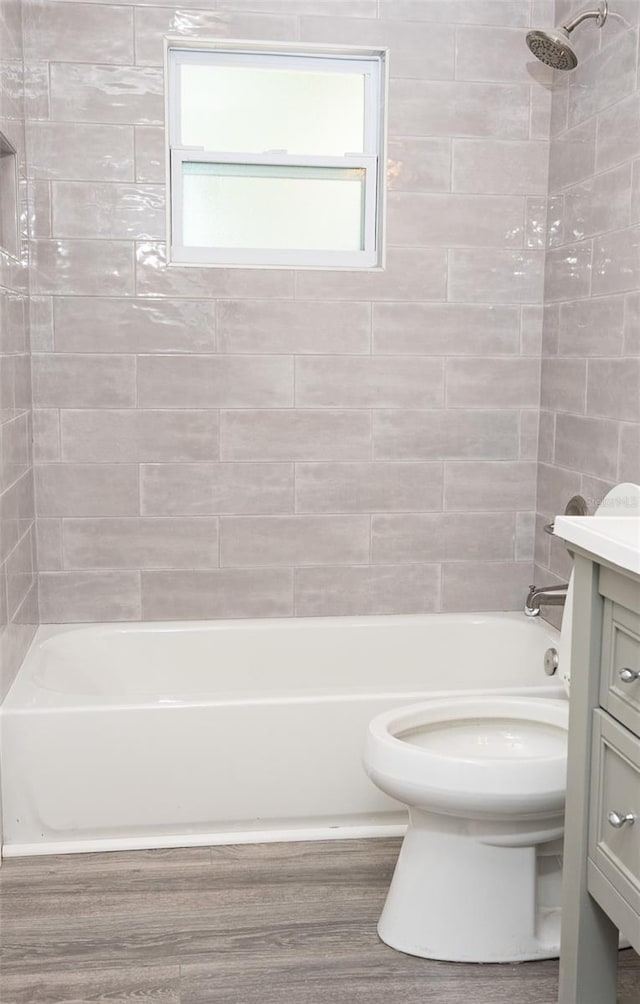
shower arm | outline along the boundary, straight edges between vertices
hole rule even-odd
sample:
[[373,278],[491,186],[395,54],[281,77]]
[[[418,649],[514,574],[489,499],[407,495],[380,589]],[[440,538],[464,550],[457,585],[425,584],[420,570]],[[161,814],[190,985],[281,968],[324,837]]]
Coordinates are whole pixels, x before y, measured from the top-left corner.
[[608,11],[608,2],[605,0],[600,5],[598,9],[592,9],[583,11],[579,13],[574,17],[562,25],[563,29],[570,33],[585,20],[595,18],[597,22],[597,27],[602,27],[607,19]]

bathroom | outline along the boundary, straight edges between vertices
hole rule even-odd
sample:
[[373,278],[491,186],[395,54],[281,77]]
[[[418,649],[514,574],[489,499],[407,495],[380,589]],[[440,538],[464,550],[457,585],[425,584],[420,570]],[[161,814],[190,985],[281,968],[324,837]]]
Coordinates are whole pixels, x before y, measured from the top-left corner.
[[[69,625],[255,624],[263,634],[280,619],[339,625],[351,618],[462,618],[506,612],[519,626],[529,586],[566,583],[573,564],[563,540],[544,531],[574,495],[583,496],[591,515],[613,485],[640,482],[640,2],[611,0],[604,25],[588,19],[570,34],[579,65],[566,73],[536,61],[524,42],[528,30],[564,24],[582,5],[558,0],[189,0],[185,3],[3,0],[0,10],[0,155],[2,214],[0,221],[0,699],[8,695],[37,631]],[[558,959],[503,966],[436,962],[395,952],[377,940],[376,926],[398,854],[399,830],[371,839],[354,825],[347,839],[329,839],[330,813],[324,812],[323,832],[287,842],[144,843],[83,854],[7,856],[1,867],[2,1000],[14,1004],[140,998],[168,1002],[464,1000],[546,1004],[557,998]],[[360,267],[167,263],[166,37],[186,50],[240,40],[250,53],[381,55],[377,260]],[[416,699],[422,648],[417,643],[378,645],[380,680]],[[57,776],[56,800],[73,791],[96,735],[85,722],[73,736],[71,776]],[[340,653],[304,653],[295,669],[341,687]],[[640,964],[633,948],[620,953],[619,994],[640,997]],[[190,725],[157,741],[168,770],[189,737]],[[125,746],[122,728],[107,725],[106,775]],[[14,180],[20,208],[18,234],[10,212]],[[277,655],[261,667],[267,682],[279,672]],[[542,616],[558,628],[561,608],[551,605]],[[232,691],[242,672],[231,667],[225,685]],[[453,686],[443,663],[440,690]]]

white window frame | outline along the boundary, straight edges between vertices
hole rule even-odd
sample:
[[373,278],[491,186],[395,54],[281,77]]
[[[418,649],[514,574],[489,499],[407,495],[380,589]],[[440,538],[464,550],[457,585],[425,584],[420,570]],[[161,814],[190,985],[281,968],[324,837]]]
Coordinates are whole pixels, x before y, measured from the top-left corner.
[[[383,227],[385,195],[386,134],[385,130],[387,50],[340,46],[286,45],[245,41],[165,39],[167,189],[170,194],[167,203],[168,264],[188,266],[355,269],[378,269],[384,267]],[[365,94],[364,151],[335,157],[307,156],[285,153],[249,154],[245,152],[224,152],[181,145],[180,124],[180,66],[186,63],[203,63],[203,54],[214,65],[237,65],[237,56],[241,54],[247,65],[317,70],[321,59],[322,69],[365,74]],[[355,251],[243,248],[190,247],[184,245],[182,235],[182,187],[184,162],[292,167],[355,168],[365,171],[364,198],[363,249]]]

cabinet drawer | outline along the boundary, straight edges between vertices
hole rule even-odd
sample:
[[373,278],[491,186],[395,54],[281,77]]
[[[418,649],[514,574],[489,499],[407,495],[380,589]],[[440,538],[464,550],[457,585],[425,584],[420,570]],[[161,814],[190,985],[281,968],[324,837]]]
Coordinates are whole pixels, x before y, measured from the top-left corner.
[[632,611],[609,598],[604,598],[600,704],[612,715],[634,733],[640,736],[640,612]]
[[[601,710],[594,711],[594,725],[592,763],[592,785],[589,830],[589,857],[635,912],[640,914],[640,741]],[[612,821],[619,823],[621,818],[628,815],[634,819],[617,826],[612,824],[611,812],[617,814]]]

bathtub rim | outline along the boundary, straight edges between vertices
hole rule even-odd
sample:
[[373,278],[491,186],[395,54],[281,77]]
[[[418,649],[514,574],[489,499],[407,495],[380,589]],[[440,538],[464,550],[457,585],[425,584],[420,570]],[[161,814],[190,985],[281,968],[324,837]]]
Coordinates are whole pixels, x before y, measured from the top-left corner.
[[[80,710],[106,710],[147,707],[158,709],[193,706],[211,703],[237,704],[266,703],[305,703],[315,701],[347,700],[370,695],[394,695],[398,687],[344,690],[334,694],[319,689],[309,693],[299,692],[289,697],[279,691],[272,697],[263,692],[253,697],[230,693],[221,694],[211,690],[193,690],[180,697],[172,690],[118,692],[109,695],[57,690],[42,685],[33,677],[37,670],[38,649],[52,639],[69,634],[86,633],[88,637],[105,632],[155,634],[159,633],[186,634],[207,630],[214,632],[253,631],[268,632],[279,630],[301,632],[309,628],[363,628],[375,626],[399,627],[435,623],[506,623],[547,638],[550,645],[558,646],[561,634],[554,626],[539,618],[528,618],[519,611],[489,611],[485,612],[454,612],[392,615],[370,615],[296,618],[271,618],[171,621],[83,622],[67,624],[45,624],[38,627],[16,675],[0,707],[0,721],[3,714],[35,713]],[[32,699],[41,691],[58,694],[58,704],[39,704]],[[421,699],[422,690],[406,687],[410,700]],[[534,685],[529,683],[518,686],[514,683],[513,690],[526,689]],[[443,679],[443,693],[450,690]],[[547,678],[547,685],[551,685],[553,678]]]

